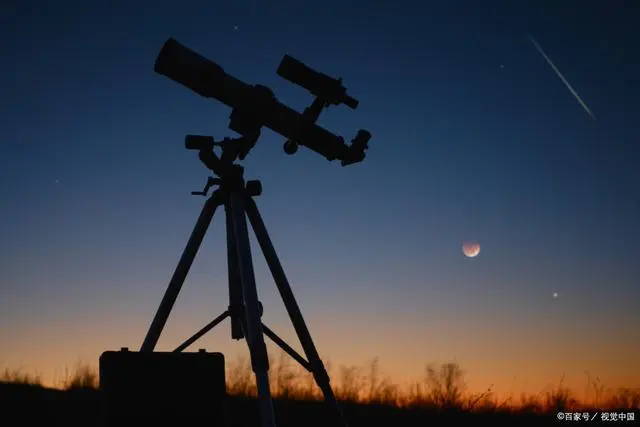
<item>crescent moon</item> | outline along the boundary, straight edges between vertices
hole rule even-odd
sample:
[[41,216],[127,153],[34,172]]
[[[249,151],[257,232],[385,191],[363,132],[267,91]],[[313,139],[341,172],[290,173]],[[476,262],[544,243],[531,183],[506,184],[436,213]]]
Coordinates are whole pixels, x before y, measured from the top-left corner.
[[480,244],[474,241],[469,241],[464,243],[462,247],[462,251],[465,256],[469,258],[473,258],[477,256],[480,252]]

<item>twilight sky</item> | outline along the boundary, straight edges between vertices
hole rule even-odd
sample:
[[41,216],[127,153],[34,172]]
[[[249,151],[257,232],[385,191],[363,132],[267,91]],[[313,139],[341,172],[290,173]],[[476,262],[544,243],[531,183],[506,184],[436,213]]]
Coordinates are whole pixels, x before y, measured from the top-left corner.
[[[246,160],[247,178],[261,178],[265,192],[256,199],[322,357],[336,364],[363,364],[377,356],[386,372],[399,382],[422,378],[426,362],[458,361],[467,372],[468,386],[475,391],[493,385],[500,392],[538,391],[561,378],[582,392],[588,371],[608,385],[640,386],[639,300],[640,184],[640,106],[640,38],[633,26],[640,18],[640,3],[633,1],[302,1],[282,0],[53,2],[12,0],[0,12],[0,98],[0,366],[36,369],[50,382],[80,358],[95,364],[102,350],[139,347],[204,201],[189,192],[201,189],[209,173],[194,153],[183,149],[185,133],[231,136],[228,106],[199,96],[153,71],[155,58],[166,39],[172,36],[246,82],[270,86],[281,101],[302,112],[312,95],[275,74],[285,52],[328,74],[341,77],[360,108],[332,107],[318,123],[349,140],[360,127],[374,134],[365,162],[345,168],[302,147],[294,157],[283,154],[283,138],[268,129]],[[223,216],[217,215],[158,346],[169,351],[227,307]],[[266,323],[299,349],[269,272],[254,240],[256,275]],[[244,343],[231,341],[227,321],[194,347],[224,352],[230,360],[247,351]],[[529,33],[541,46],[596,117],[590,117],[530,41]],[[465,259],[460,248],[466,239],[478,240],[483,250],[477,258]]]

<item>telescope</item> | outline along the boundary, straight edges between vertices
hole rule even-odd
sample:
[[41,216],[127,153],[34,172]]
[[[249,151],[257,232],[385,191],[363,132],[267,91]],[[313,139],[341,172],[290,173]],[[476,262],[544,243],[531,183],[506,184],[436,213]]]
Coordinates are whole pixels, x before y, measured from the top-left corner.
[[[230,129],[241,135],[237,138],[226,138],[216,141],[212,136],[190,135],[185,136],[185,148],[198,151],[199,160],[217,175],[209,177],[202,191],[193,191],[191,195],[207,197],[197,221],[145,337],[136,360],[157,360],[160,364],[165,356],[154,350],[217,208],[223,208],[226,228],[227,264],[229,304],[227,309],[175,349],[172,353],[180,353],[228,317],[231,322],[231,339],[247,341],[254,374],[263,427],[276,427],[269,378],[269,362],[265,341],[267,337],[312,374],[326,401],[344,427],[348,426],[330,383],[330,378],[314,343],[254,198],[263,192],[260,180],[244,180],[244,166],[234,163],[236,159],[243,160],[255,145],[264,126],[286,137],[285,152],[291,155],[302,145],[320,154],[330,161],[337,160],[344,166],[363,161],[371,134],[361,128],[348,146],[344,139],[317,125],[317,120],[323,109],[343,104],[355,110],[360,102],[348,94],[341,80],[316,71],[289,55],[285,55],[277,71],[278,75],[308,90],[316,98],[301,114],[278,101],[271,89],[261,85],[250,85],[228,74],[218,65],[170,38],[164,45],[155,63],[154,70],[187,87],[203,97],[214,98],[232,108],[229,124]],[[263,308],[258,296],[249,235],[250,227],[254,233],[303,350],[304,357],[262,322]],[[114,376],[114,384],[127,385],[118,378],[128,378],[130,370]],[[126,352],[115,359],[126,361],[128,356]],[[214,151],[215,146],[222,148],[220,158]],[[201,360],[218,360],[201,356]]]
[[[221,66],[184,46],[171,37],[164,44],[155,62],[154,71],[188,88],[205,98],[214,98],[232,108],[229,128],[248,139],[249,143],[240,154],[245,156],[255,143],[263,126],[272,130],[287,138],[283,148],[287,154],[294,154],[300,144],[320,154],[330,161],[339,160],[343,167],[363,160],[372,134],[361,128],[348,146],[343,138],[316,124],[318,118],[323,109],[333,105],[345,105],[352,109],[356,109],[359,102],[348,94],[340,79],[331,77],[313,69],[289,55],[285,55],[277,71],[278,75],[308,90],[315,98],[312,104],[301,113],[278,101],[271,89],[265,86],[248,84],[226,73]],[[199,144],[196,140],[185,141],[187,148],[200,149]]]

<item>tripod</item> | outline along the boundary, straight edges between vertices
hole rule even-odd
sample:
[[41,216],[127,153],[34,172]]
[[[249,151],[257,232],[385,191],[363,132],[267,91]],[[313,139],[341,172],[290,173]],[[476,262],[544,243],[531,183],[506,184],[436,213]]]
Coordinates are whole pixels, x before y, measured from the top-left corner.
[[[331,387],[329,377],[318,353],[253,197],[262,193],[260,181],[252,180],[245,183],[243,166],[232,164],[236,157],[244,158],[257,139],[257,135],[231,140],[227,139],[217,144],[210,138],[207,143],[199,147],[201,160],[220,177],[216,178],[210,177],[203,191],[191,194],[207,196],[210,187],[219,186],[205,203],[141,347],[140,352],[152,352],[155,347],[217,208],[225,206],[229,299],[228,309],[175,349],[174,352],[181,352],[225,319],[230,318],[232,339],[245,339],[249,349],[252,369],[255,374],[261,415],[264,427],[276,427],[269,382],[268,372],[269,364],[264,338],[264,334],[308,371],[312,373],[328,404],[334,407],[343,425],[347,425]],[[306,360],[261,321],[263,308],[258,298],[247,224],[247,216],[253,229],[305,354]],[[213,145],[221,146],[224,151],[220,159],[213,152]]]

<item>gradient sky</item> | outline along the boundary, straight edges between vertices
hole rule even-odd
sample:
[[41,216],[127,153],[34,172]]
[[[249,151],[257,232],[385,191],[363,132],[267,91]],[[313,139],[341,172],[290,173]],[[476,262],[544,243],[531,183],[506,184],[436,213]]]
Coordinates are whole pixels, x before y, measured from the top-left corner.
[[[399,383],[422,377],[426,362],[458,361],[467,372],[468,387],[476,391],[492,385],[500,392],[539,391],[565,374],[565,382],[581,391],[588,371],[609,386],[639,386],[640,219],[640,106],[640,38],[633,26],[640,20],[640,3],[633,1],[444,1],[438,2],[241,0],[173,2],[115,0],[108,2],[8,1],[0,14],[1,99],[0,139],[0,367],[36,368],[49,382],[80,358],[96,365],[101,351],[140,345],[204,201],[189,194],[202,187],[209,173],[194,153],[184,149],[184,134],[234,135],[227,127],[230,109],[153,72],[154,60],[167,37],[174,37],[248,83],[269,85],[283,102],[300,111],[313,99],[307,92],[275,74],[285,52],[330,75],[343,77],[349,92],[361,102],[356,112],[342,106],[326,111],[318,123],[349,140],[360,127],[373,133],[366,161],[346,168],[302,147],[294,157],[283,154],[281,137],[268,129],[246,160],[247,178],[261,178],[265,190],[257,202],[321,354],[335,364],[364,364],[377,355],[384,370]],[[157,348],[169,351],[227,307],[223,216],[216,217]],[[256,275],[266,323],[299,348],[261,254],[255,249]],[[227,322],[194,346],[224,352],[230,360],[247,351],[243,342],[232,342]],[[591,119],[526,36],[534,37],[596,116]],[[466,259],[460,249],[466,238],[479,241],[483,250],[477,258]]]

